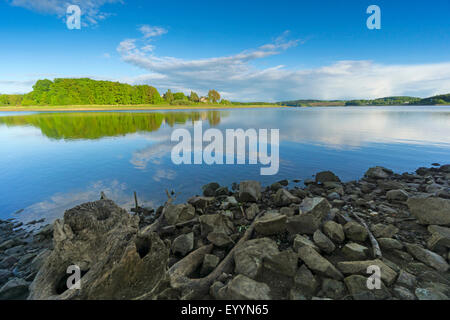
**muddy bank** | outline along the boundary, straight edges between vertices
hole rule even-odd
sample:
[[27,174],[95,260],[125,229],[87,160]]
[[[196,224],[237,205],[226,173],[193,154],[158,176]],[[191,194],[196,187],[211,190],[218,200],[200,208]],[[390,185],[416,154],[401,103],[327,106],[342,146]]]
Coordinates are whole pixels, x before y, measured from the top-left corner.
[[[316,299],[429,299],[446,300],[450,298],[449,250],[450,246],[450,164],[431,168],[420,168],[414,173],[397,174],[388,169],[380,167],[370,168],[361,180],[344,183],[330,171],[318,173],[304,188],[292,187],[293,183],[282,180],[264,188],[255,180],[233,185],[232,190],[213,183],[203,186],[203,195],[194,196],[184,204],[174,204],[174,195],[168,194],[168,201],[160,209],[138,208],[129,213],[103,195],[99,201],[83,204],[65,212],[64,218],[35,232],[29,232],[13,221],[0,221],[0,299],[291,299],[295,300]],[[67,289],[67,267],[77,265],[81,271],[81,289]],[[381,281],[375,290],[368,288],[369,269],[380,269]]]

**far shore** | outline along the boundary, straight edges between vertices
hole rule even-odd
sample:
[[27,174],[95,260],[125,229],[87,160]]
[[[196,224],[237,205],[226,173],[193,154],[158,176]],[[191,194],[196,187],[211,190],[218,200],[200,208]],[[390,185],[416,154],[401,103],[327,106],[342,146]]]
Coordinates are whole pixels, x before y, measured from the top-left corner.
[[57,106],[26,106],[4,107],[0,107],[0,112],[3,111],[27,112],[32,111],[122,111],[145,110],[190,110],[213,109],[226,109],[259,108],[290,108],[286,106],[274,105],[222,105],[218,104],[216,105],[207,104],[203,105],[180,106],[170,105],[79,105]]

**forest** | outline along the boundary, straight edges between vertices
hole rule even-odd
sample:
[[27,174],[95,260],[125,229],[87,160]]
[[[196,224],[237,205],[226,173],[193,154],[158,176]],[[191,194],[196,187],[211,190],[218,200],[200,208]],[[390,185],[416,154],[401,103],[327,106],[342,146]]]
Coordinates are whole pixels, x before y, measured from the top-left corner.
[[99,81],[86,78],[80,78],[76,79],[68,78],[58,78],[53,81],[49,80],[38,80],[33,87],[33,91],[23,95],[0,95],[0,106],[53,106],[76,105],[155,105],[160,104],[183,105],[188,105],[202,103],[213,103],[230,104],[230,102],[221,98],[220,94],[215,90],[209,90],[207,97],[199,97],[197,93],[193,92],[188,96],[181,92],[172,93],[169,89],[162,97],[155,87],[147,85],[132,85],[108,81]]

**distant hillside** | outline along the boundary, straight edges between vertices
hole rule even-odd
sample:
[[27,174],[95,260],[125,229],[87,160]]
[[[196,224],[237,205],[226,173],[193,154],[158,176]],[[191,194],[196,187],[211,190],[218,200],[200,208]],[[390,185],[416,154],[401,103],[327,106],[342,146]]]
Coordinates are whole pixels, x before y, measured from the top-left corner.
[[377,106],[400,105],[443,105],[450,104],[450,93],[445,95],[440,95],[422,99],[422,98],[403,96],[398,96],[381,98],[370,100],[297,100],[281,102],[278,104],[286,106]]

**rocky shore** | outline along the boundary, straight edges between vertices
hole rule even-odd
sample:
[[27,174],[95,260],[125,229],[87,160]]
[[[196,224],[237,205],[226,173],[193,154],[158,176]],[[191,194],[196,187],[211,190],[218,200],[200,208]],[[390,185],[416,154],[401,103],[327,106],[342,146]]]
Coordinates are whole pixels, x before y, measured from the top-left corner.
[[[168,201],[158,209],[136,208],[130,214],[103,195],[99,201],[83,204],[65,212],[63,218],[34,232],[28,231],[22,224],[12,221],[0,221],[0,299],[256,299],[327,300],[331,299],[378,300],[392,299],[409,300],[446,300],[450,298],[450,165],[420,168],[414,173],[397,174],[383,167],[370,168],[361,180],[344,183],[331,171],[318,173],[301,188],[286,180],[263,188],[256,180],[234,184],[231,190],[216,183],[203,186],[203,194],[193,197],[183,204],[175,204],[175,196],[168,194]],[[67,267],[77,265],[81,271],[81,289],[67,289]],[[379,268],[381,279],[379,288],[369,289],[368,278],[373,275],[367,271],[374,266]]]

